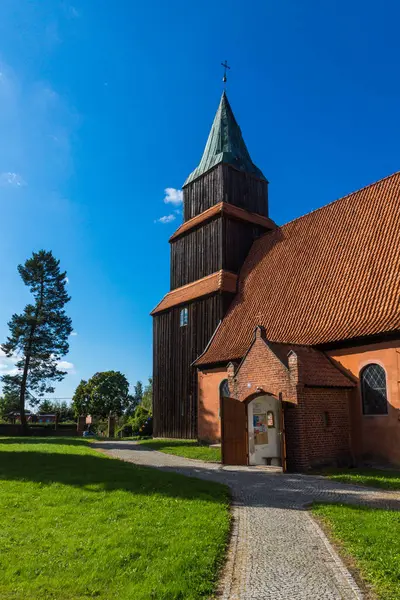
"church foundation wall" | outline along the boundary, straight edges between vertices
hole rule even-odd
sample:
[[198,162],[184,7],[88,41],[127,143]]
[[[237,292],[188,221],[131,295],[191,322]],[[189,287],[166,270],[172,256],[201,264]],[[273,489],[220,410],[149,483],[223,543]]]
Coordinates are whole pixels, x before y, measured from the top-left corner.
[[366,345],[361,347],[349,348],[329,352],[329,355],[337,361],[359,381],[360,372],[367,364],[376,363],[380,365],[385,369],[386,375],[388,410],[388,415],[367,416],[363,415],[360,384],[352,399],[351,408],[352,435],[356,457],[360,460],[375,460],[400,465],[400,341],[382,343]]

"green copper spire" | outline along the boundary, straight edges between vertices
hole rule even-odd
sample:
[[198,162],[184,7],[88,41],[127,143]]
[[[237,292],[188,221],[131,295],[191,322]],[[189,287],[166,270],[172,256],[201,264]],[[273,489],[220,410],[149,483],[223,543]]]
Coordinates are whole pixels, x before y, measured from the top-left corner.
[[253,164],[242,136],[241,130],[236,121],[225,92],[224,91],[206,144],[202,158],[198,166],[189,176],[183,185],[186,185],[205,173],[210,169],[218,164],[222,163],[231,165],[241,171],[250,173],[266,181],[266,179],[260,170]]

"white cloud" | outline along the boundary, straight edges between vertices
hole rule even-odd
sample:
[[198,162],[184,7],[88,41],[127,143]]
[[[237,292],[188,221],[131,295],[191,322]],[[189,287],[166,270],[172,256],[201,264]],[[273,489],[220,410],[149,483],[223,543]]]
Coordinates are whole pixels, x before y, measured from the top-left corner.
[[66,276],[65,278],[66,284],[69,284],[70,282],[69,278]]
[[[14,375],[18,373],[18,370],[15,365],[19,357],[15,354],[8,358],[0,347],[0,376],[8,374],[9,375]],[[57,367],[62,370],[73,372],[74,368],[74,364],[65,360],[61,360],[57,362]]]
[[17,355],[10,356],[12,357],[7,357],[0,347],[0,376],[5,375],[14,375],[18,373],[18,371],[15,366],[15,364],[18,359]]
[[76,331],[72,331],[70,335],[71,336],[78,336],[78,333]]
[[178,189],[172,188],[166,188],[165,191],[164,203],[171,204],[176,206],[182,204],[183,200],[183,191]]
[[0,186],[3,187],[9,186],[10,187],[16,187],[14,188],[21,187],[27,185],[22,176],[17,173],[13,172],[4,172],[0,174]]
[[62,360],[60,361],[59,361],[57,365],[59,369],[68,371],[69,370],[73,370],[74,368],[74,364],[68,361]]
[[158,223],[166,224],[171,222],[175,220],[176,218],[174,214],[168,214],[170,215],[166,215],[159,218],[154,221],[155,223],[160,222]]

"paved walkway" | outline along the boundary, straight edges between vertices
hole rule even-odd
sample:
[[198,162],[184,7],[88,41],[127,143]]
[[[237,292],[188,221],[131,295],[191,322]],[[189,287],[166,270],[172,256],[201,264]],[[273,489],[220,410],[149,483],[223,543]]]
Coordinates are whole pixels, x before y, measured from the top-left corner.
[[324,478],[295,474],[287,474],[256,467],[224,467],[220,465],[187,459],[150,450],[133,442],[96,442],[95,447],[113,456],[133,463],[181,473],[185,475],[221,482],[230,486],[233,497],[233,530],[227,562],[222,577],[219,597],[224,600],[346,600],[362,599],[362,593],[323,533],[305,509],[312,501],[339,502],[351,504],[363,504],[374,507],[400,509],[400,494],[337,483]]

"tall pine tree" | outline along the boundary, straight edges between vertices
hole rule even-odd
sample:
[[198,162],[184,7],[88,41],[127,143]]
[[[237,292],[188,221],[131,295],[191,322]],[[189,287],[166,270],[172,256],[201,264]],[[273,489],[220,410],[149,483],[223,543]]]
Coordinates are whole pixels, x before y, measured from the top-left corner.
[[58,369],[59,360],[69,351],[68,337],[72,331],[71,319],[65,314],[64,306],[70,299],[66,290],[66,273],[60,271],[59,262],[52,253],[41,250],[26,261],[24,265],[18,265],[18,271],[25,285],[30,288],[34,301],[27,305],[21,314],[14,314],[9,323],[10,335],[1,347],[7,356],[16,358],[17,373],[2,376],[4,392],[18,393],[21,424],[26,430],[25,402],[29,392],[36,392],[39,396],[54,392],[52,382],[61,381],[67,373]]

